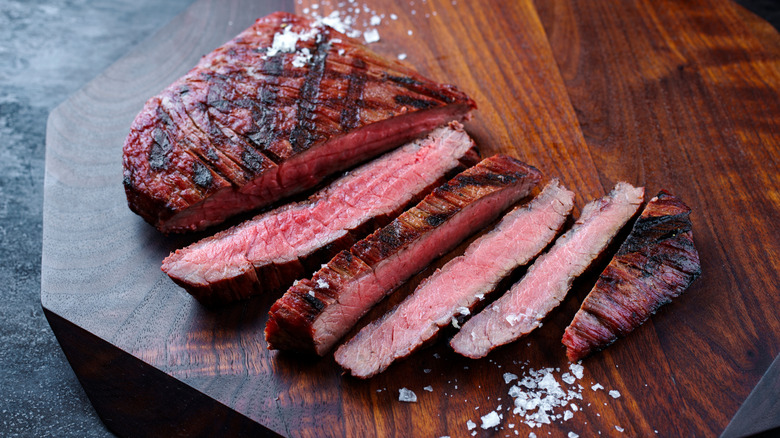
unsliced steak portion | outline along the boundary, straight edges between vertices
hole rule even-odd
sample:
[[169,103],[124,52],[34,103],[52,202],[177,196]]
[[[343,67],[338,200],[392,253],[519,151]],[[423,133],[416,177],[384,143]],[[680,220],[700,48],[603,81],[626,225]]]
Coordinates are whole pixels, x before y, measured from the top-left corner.
[[586,205],[580,217],[571,229],[557,239],[553,247],[535,261],[523,278],[504,295],[465,323],[461,329],[453,338],[450,344],[459,354],[472,358],[484,357],[495,347],[509,343],[530,332],[541,324],[542,319],[561,302],[569,290],[574,279],[585,271],[638,209],[643,199],[643,188],[635,188],[626,183],[618,183],[611,193]]
[[681,294],[701,273],[698,253],[694,246],[691,222],[689,218],[690,210],[681,200],[665,191],[661,191],[656,197],[652,198],[634,225],[631,232],[582,304],[570,325],[566,328],[562,341],[566,347],[568,360],[575,361],[604,348],[619,338],[623,337],[643,323],[662,306]]
[[199,230],[236,214],[262,207],[291,194],[316,186],[325,176],[344,170],[452,121],[465,119],[476,103],[454,87],[433,82],[403,64],[382,57],[334,29],[288,13],[278,12],[262,18],[229,42],[202,58],[196,67],[146,103],[132,125],[123,149],[124,185],[130,208],[163,232]]
[[435,259],[453,248],[464,239],[488,224],[509,206],[528,194],[541,178],[539,170],[504,155],[496,155],[463,172],[447,183],[437,188],[414,207],[402,214],[391,223],[338,254],[310,278],[297,282],[271,308],[265,332],[268,348],[312,352],[323,356],[376,303]]
[[447,325],[459,314],[468,314],[474,306],[496,287],[499,281],[517,267],[526,264],[549,244],[563,225],[573,206],[573,193],[567,190],[554,179],[530,204],[515,209],[506,215],[495,228],[469,245],[464,254],[451,260],[420,284],[414,292],[388,314],[366,326],[354,337],[335,351],[335,360],[355,377],[368,378],[384,370],[395,360],[406,356],[435,336],[441,327]]
[[453,122],[447,127],[438,128],[426,137],[401,147],[352,171],[303,202],[287,205],[259,215],[248,221],[176,251],[163,261],[162,270],[202,303],[209,305],[222,304],[259,294],[288,288],[295,280],[313,271],[339,251],[348,247],[379,226],[385,225],[407,207],[465,167],[476,164],[478,160],[473,142],[459,123]]

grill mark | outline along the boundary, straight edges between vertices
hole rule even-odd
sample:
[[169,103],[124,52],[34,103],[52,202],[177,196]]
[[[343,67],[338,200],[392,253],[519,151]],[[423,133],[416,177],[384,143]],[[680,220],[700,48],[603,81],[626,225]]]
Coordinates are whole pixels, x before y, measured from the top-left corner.
[[209,189],[213,182],[213,177],[211,173],[207,167],[203,163],[199,161],[195,161],[193,164],[193,175],[192,179],[197,185],[205,189]]
[[308,293],[302,293],[301,295],[304,301],[305,301],[314,309],[316,313],[320,313],[325,307],[325,303],[317,298],[316,296],[313,296]]
[[448,184],[440,187],[440,190],[447,192],[459,191],[464,188],[469,187],[498,186],[502,186],[516,181],[521,176],[516,174],[498,174],[490,172],[488,173],[482,173],[474,175],[460,175]]
[[246,149],[241,153],[241,158],[243,165],[254,172],[258,172],[261,168],[262,169],[265,158],[252,149]]
[[[264,150],[268,148],[268,145],[273,144],[277,139],[278,134],[277,123],[277,113],[274,109],[278,104],[278,92],[273,88],[277,85],[270,82],[261,88],[259,98],[260,105],[255,104],[252,113],[254,123],[258,130],[254,133],[250,134],[249,138]],[[269,61],[281,62],[281,58],[277,56]]]
[[360,119],[360,109],[366,80],[366,76],[363,72],[366,66],[364,61],[356,57],[352,62],[353,67],[350,74],[346,76],[348,83],[348,89],[342,105],[343,107],[339,124],[344,132],[354,129],[359,125]]
[[439,102],[423,99],[417,98],[407,95],[396,95],[393,100],[400,105],[410,106],[419,109],[426,109],[438,106],[440,106]]
[[408,86],[412,85],[415,86],[422,86],[423,83],[413,78],[406,76],[396,76],[387,74],[385,77],[386,79],[396,83]]
[[275,143],[279,134],[277,128],[277,120],[278,94],[275,88],[279,88],[279,77],[275,74],[284,70],[283,65],[283,54],[278,54],[268,59],[263,66],[264,72],[276,73],[265,80],[259,80],[241,75],[243,79],[249,80],[258,84],[259,95],[255,97],[236,99],[232,104],[238,107],[250,110],[250,112],[254,127],[251,131],[244,133],[243,137],[257,149],[265,153],[269,152],[269,146]]
[[439,91],[438,86],[434,86],[422,82],[410,77],[404,76],[395,76],[387,74],[389,75],[384,75],[384,78],[398,84],[403,85],[408,89],[417,93],[433,97],[446,103],[453,103],[456,99],[451,95],[445,94]]
[[427,216],[425,219],[428,224],[432,227],[437,227],[446,221],[450,216],[451,215],[443,214],[434,214]]
[[148,156],[148,161],[151,169],[158,171],[167,169],[169,162],[167,155],[171,149],[171,144],[167,133],[159,127],[155,127],[152,133],[153,143]]
[[322,32],[318,33],[315,42],[315,49],[311,59],[309,71],[306,76],[299,95],[298,106],[296,113],[297,122],[290,135],[289,140],[293,150],[296,153],[306,150],[319,138],[316,132],[316,125],[314,121],[316,117],[315,111],[318,103],[318,97],[323,76],[328,53],[330,46],[330,32],[325,28]]

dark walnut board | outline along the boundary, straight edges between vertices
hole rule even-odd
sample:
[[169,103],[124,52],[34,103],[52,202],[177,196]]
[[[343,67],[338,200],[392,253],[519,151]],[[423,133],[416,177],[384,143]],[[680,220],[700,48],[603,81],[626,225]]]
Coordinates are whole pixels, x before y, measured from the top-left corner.
[[[780,37],[770,26],[732,3],[660,1],[503,1],[483,2],[419,1],[413,16],[407,1],[371,1],[374,10],[400,16],[380,26],[381,41],[372,47],[392,57],[401,52],[427,76],[460,85],[480,106],[467,126],[485,156],[501,151],[527,161],[577,192],[577,210],[620,180],[647,187],[648,198],[663,187],[683,198],[693,209],[694,238],[702,260],[703,276],[681,297],[628,337],[585,361],[583,410],[570,420],[533,430],[538,436],[567,434],[620,436],[712,436],[720,433],[780,350],[780,237],[780,196],[777,191],[780,150]],[[213,312],[201,307],[159,271],[162,258],[193,237],[164,237],[127,209],[121,181],[121,147],[131,121],[146,100],[189,69],[201,56],[231,38],[257,18],[275,10],[301,11],[305,6],[291,0],[274,2],[201,0],[54,110],[48,122],[43,236],[42,305],[55,334],[98,413],[111,430],[122,436],[238,436],[272,432],[292,436],[469,436],[465,423],[511,402],[502,375],[506,370],[521,375],[520,361],[534,368],[567,366],[560,336],[597,276],[598,268],[577,281],[564,303],[530,336],[475,362],[456,356],[442,340],[366,382],[344,376],[331,357],[315,360],[267,351],[262,332],[273,297],[264,297]],[[518,418],[505,411],[502,431],[476,429],[481,436],[531,432]],[[368,316],[374,318],[412,290],[430,267]],[[592,381],[621,392],[619,400],[589,389]],[[416,391],[417,404],[397,401],[401,386]]]

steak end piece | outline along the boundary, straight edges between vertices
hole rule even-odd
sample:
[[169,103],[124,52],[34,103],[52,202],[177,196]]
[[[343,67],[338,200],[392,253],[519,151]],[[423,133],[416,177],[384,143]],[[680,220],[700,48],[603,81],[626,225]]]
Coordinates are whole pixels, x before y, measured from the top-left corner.
[[690,210],[680,199],[662,190],[657,196],[651,199],[634,225],[629,235],[585,299],[570,325],[566,328],[562,341],[567,350],[567,356],[570,361],[577,361],[625,336],[650,318],[659,308],[684,292],[701,273],[699,256],[694,246]]
[[432,189],[478,161],[475,145],[459,122],[451,122],[449,126],[438,128],[424,138],[407,144],[353,170],[302,202],[287,205],[261,214],[232,228],[175,251],[163,261],[162,270],[204,305],[213,306],[289,288],[295,280],[311,273],[341,250],[345,249],[375,229],[385,225],[409,206],[418,202]]
[[635,214],[643,201],[644,189],[634,187],[626,183],[619,183],[609,194],[586,205],[580,217],[571,229],[558,238],[552,248],[536,260],[521,280],[510,288],[508,292],[465,323],[450,343],[456,352],[469,358],[482,358],[494,348],[511,342],[529,333],[540,325],[543,318],[563,300],[570,289],[574,279],[583,273],[606,247],[612,239]]
[[336,350],[334,359],[355,377],[368,378],[384,370],[393,362],[408,355],[436,336],[440,328],[452,323],[457,316],[466,315],[495,288],[499,281],[517,267],[526,264],[549,244],[563,225],[573,206],[574,193],[561,186],[557,180],[552,180],[533,201],[506,214],[493,230],[471,243],[464,254],[451,260],[421,283],[414,292],[388,314],[361,329],[355,336]]
[[465,120],[477,104],[454,86],[436,83],[397,61],[381,57],[356,41],[325,25],[283,11],[261,18],[232,40],[203,57],[195,67],[156,96],[149,99],[132,124],[123,148],[123,181],[130,209],[165,233],[200,230],[239,213],[254,210],[318,185],[326,176],[351,167],[420,136],[452,120]]
[[542,177],[538,170],[505,155],[497,155],[484,160],[436,189],[415,206],[405,212],[386,226],[338,254],[309,279],[297,282],[271,307],[265,333],[268,348],[309,352],[324,356],[372,306],[438,257],[449,251],[464,239],[488,224],[507,208],[529,193]]

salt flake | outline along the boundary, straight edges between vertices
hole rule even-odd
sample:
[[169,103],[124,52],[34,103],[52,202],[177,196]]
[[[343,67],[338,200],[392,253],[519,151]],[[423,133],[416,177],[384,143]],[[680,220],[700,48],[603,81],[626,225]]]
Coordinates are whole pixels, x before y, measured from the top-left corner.
[[417,402],[417,398],[416,394],[412,391],[404,387],[404,388],[399,389],[399,401],[404,402]]
[[376,42],[380,40],[379,32],[375,29],[370,29],[372,30],[368,30],[363,33],[364,40],[365,40],[367,44],[370,44]]
[[[318,278],[316,282],[316,286],[321,289],[326,289],[330,286],[328,282],[320,278]],[[306,50],[308,53],[308,49],[303,49]],[[309,56],[310,57],[311,57],[310,53]]]
[[483,429],[488,429],[497,426],[500,422],[499,416],[496,411],[492,411],[481,418],[482,422],[481,427]]
[[569,368],[571,372],[577,379],[581,379],[583,376],[583,372],[584,368],[582,365],[573,363],[571,364],[570,364]]

